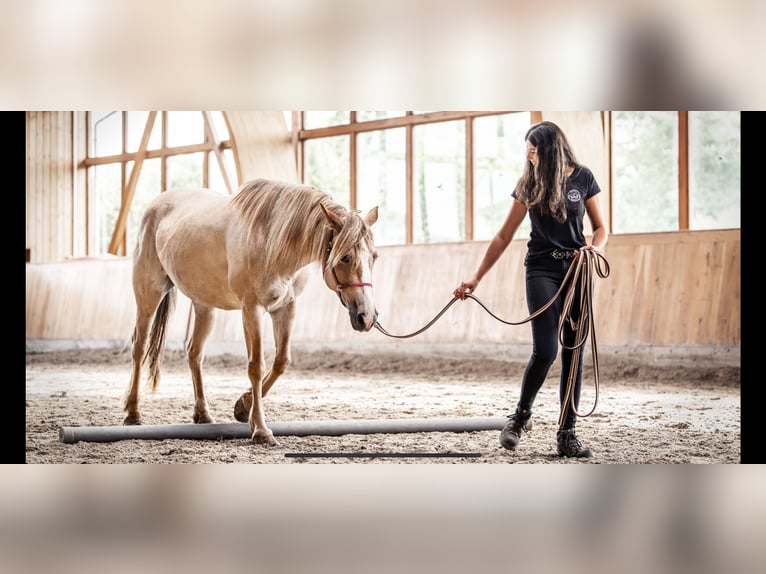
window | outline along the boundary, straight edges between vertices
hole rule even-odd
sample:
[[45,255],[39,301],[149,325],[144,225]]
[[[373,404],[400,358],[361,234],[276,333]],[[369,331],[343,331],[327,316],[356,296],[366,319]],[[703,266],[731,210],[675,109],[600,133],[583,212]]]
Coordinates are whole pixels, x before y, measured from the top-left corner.
[[[165,189],[183,186],[208,187],[227,192],[216,151],[221,152],[229,180],[234,185],[236,172],[228,133],[222,112],[180,111],[151,112],[145,111],[111,111],[107,112],[86,112],[88,155],[81,164],[87,169],[89,220],[95,222],[88,231],[88,254],[107,253],[130,255],[134,247],[140,219],[150,201]],[[129,190],[133,168],[142,159],[133,190]],[[152,122],[145,151],[140,149],[147,125]],[[121,212],[125,208],[124,223],[121,233],[116,234]]]
[[90,112],[90,131],[91,137],[89,149],[91,155],[95,157],[101,157],[118,154],[122,151],[122,127],[121,116],[119,112],[110,111],[112,112]]
[[[302,159],[302,180],[326,190],[347,207],[366,211],[377,204],[380,208],[374,236],[378,245],[489,239],[503,221],[510,205],[510,195],[524,161],[523,136],[530,123],[530,112],[359,111],[351,112],[305,112],[297,113],[297,153]],[[476,191],[467,189],[468,161],[472,156]],[[467,152],[475,146],[477,150],[474,157]],[[469,196],[476,205],[467,206]]]
[[676,112],[651,111],[647,112],[614,112],[612,119],[613,205],[613,231],[620,233],[657,232],[679,230],[678,203],[678,116]]
[[[511,192],[523,169],[525,152],[523,137],[534,116],[530,111],[307,111],[283,113],[294,133],[303,181],[326,190],[345,207],[365,212],[379,205],[379,220],[375,228],[376,243],[383,245],[490,239],[501,226],[511,204]],[[610,193],[610,229],[611,233],[636,233],[740,227],[740,112],[734,111],[617,111],[606,113],[611,157],[611,181],[599,181],[603,190]],[[87,170],[88,252],[131,255],[141,215],[151,199],[164,190],[175,186],[200,186],[227,191],[219,160],[219,152],[230,183],[236,187],[234,156],[223,112],[175,111],[86,111],[87,155],[81,165]],[[128,189],[133,168],[140,157],[141,167],[132,192]],[[527,217],[515,238],[528,237],[529,221]],[[140,149],[148,121],[152,120],[145,151]]]
[[376,245],[401,244],[406,242],[406,214],[407,210],[406,189],[406,137],[405,128],[399,127],[386,130],[378,130],[362,133],[357,136],[357,155],[359,166],[357,174],[357,205],[364,214],[375,206],[379,207],[378,213],[379,217],[374,229]]
[[[365,209],[374,203],[382,206],[375,239],[380,245],[490,239],[501,226],[511,204],[511,193],[525,164],[524,134],[532,122],[533,112],[389,111],[315,112],[296,112],[297,124],[294,128],[304,181],[342,191],[347,207]],[[601,113],[606,121],[605,138],[611,154],[612,177],[598,181],[606,196],[601,208],[610,208],[610,233],[666,232],[687,229],[737,228],[740,224],[740,112],[618,111]],[[530,225],[527,217],[516,235],[517,240],[529,236]],[[323,152],[318,142],[328,139]]]
[[192,187],[204,187],[205,185],[203,176],[204,156],[201,152],[196,153],[170,156],[166,158],[167,182],[167,188]]
[[465,121],[452,121],[416,126],[413,131],[414,145],[413,170],[414,174],[413,231],[413,242],[418,243],[430,243],[462,240],[465,232]]
[[202,143],[204,140],[204,126],[203,115],[197,111],[177,111],[168,113],[166,122],[167,142],[167,147],[177,147],[190,144]]
[[741,175],[740,122],[740,113],[736,111],[713,111],[711,112],[689,112],[689,228],[694,229],[740,228],[740,179]]
[[92,253],[107,253],[120,210],[122,186],[121,164],[114,163],[96,166],[91,170],[89,192],[91,198],[89,205],[91,212],[90,220],[98,223],[90,228],[90,244]]
[[[135,153],[138,151],[149,114],[149,112],[129,112],[127,115],[128,139],[126,152],[130,153]],[[149,150],[156,150],[162,148],[162,142],[161,138],[162,130],[161,121],[155,121],[151,133],[147,148]]]
[[308,141],[304,147],[306,161],[309,167],[307,183],[330,193],[335,201],[348,207],[350,206],[349,170],[349,135],[342,135],[333,137],[312,140]]
[[[524,137],[531,124],[530,113],[514,113],[494,116],[480,117],[474,120],[473,134],[474,138],[474,240],[490,240],[501,227],[507,215],[513,200],[511,195],[518,180],[522,174],[526,159],[526,149]],[[528,237],[531,228],[529,218],[525,218],[517,233],[516,238]]]
[[407,113],[404,111],[356,111],[356,122],[367,121],[371,121],[390,118],[403,116]]
[[350,113],[346,111],[306,111],[304,117],[304,127],[308,129],[329,126],[335,126],[349,123],[350,119]]
[[[152,158],[144,161],[130,208],[126,230],[126,241],[129,248],[128,253],[132,252],[132,248],[136,243],[141,218],[149,204],[158,194],[157,190],[161,188],[160,182],[161,178],[161,158]],[[133,162],[129,162],[128,167],[128,171],[132,170]]]
[[740,224],[740,113],[736,111],[675,112],[669,111],[623,111],[612,113],[612,196],[613,208],[612,233],[654,232],[693,229],[739,228]]

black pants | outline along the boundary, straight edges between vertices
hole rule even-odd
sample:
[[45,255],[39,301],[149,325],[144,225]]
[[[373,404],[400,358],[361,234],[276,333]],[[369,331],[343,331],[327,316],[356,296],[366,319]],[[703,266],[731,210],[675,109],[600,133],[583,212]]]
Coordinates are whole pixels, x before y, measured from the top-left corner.
[[[545,379],[558,354],[559,346],[559,325],[564,299],[569,288],[569,283],[553,304],[542,314],[531,320],[533,345],[532,353],[524,373],[518,407],[530,410]],[[527,303],[530,314],[544,306],[555,294],[560,287],[570,265],[574,263],[574,259],[554,259],[548,255],[540,258],[530,259],[526,261],[526,293]],[[563,406],[572,360],[575,353],[580,353],[573,391],[574,404],[578,410],[582,380],[582,359],[583,347],[575,351],[565,348],[574,346],[576,333],[566,321],[563,332],[564,345],[561,350],[561,372],[559,390],[560,401]],[[574,428],[576,421],[576,416],[567,400],[567,410],[563,428]],[[572,305],[572,315],[576,321],[580,318],[579,286]]]

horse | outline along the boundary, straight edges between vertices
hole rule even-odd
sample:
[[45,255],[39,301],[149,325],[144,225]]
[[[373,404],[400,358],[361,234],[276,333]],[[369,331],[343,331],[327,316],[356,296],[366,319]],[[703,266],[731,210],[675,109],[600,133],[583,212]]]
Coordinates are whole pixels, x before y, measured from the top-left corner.
[[[235,412],[246,403],[252,443],[273,446],[278,444],[265,421],[263,399],[291,362],[291,332],[295,320],[296,300],[308,281],[311,266],[320,262],[324,282],[348,311],[352,329],[367,333],[377,322],[371,278],[377,255],[371,227],[378,219],[377,205],[364,216],[335,202],[330,194],[315,187],[260,178],[243,183],[235,195],[227,195],[205,188],[181,188],[164,191],[151,202],[141,219],[132,266],[132,280],[137,314],[132,335],[132,368],[130,384],[123,401],[124,425],[140,425],[139,384],[143,372],[147,370],[149,391],[157,392],[167,327],[179,290],[190,299],[194,314],[193,330],[185,346],[194,389],[193,423],[215,423],[209,412],[202,375],[205,342],[213,327],[215,309],[241,310],[247,356],[247,371],[251,388],[239,398]],[[265,374],[262,323],[266,313],[272,318],[275,352],[270,370]]]

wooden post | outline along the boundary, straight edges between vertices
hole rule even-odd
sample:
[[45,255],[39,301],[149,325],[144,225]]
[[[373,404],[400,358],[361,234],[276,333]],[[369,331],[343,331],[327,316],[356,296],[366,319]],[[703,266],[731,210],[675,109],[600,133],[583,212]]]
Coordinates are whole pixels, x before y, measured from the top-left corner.
[[213,127],[212,117],[209,111],[202,111],[203,115],[206,135],[213,145],[214,152],[228,193],[230,196],[232,193],[232,188],[226,167],[225,160],[221,149],[220,142]]

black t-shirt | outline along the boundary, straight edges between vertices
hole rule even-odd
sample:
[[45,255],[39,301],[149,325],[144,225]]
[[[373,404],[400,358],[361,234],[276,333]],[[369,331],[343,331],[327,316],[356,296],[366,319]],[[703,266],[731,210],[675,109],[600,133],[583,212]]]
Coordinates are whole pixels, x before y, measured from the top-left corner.
[[[533,208],[528,210],[531,223],[531,231],[527,245],[528,251],[527,257],[532,257],[540,255],[547,255],[555,249],[570,251],[576,250],[586,245],[583,229],[583,219],[586,212],[585,205],[586,200],[596,195],[601,191],[591,170],[585,166],[577,166],[567,181],[566,203],[567,209],[567,220],[561,224],[552,215],[541,215],[539,208]],[[511,195],[516,199],[515,190]]]

